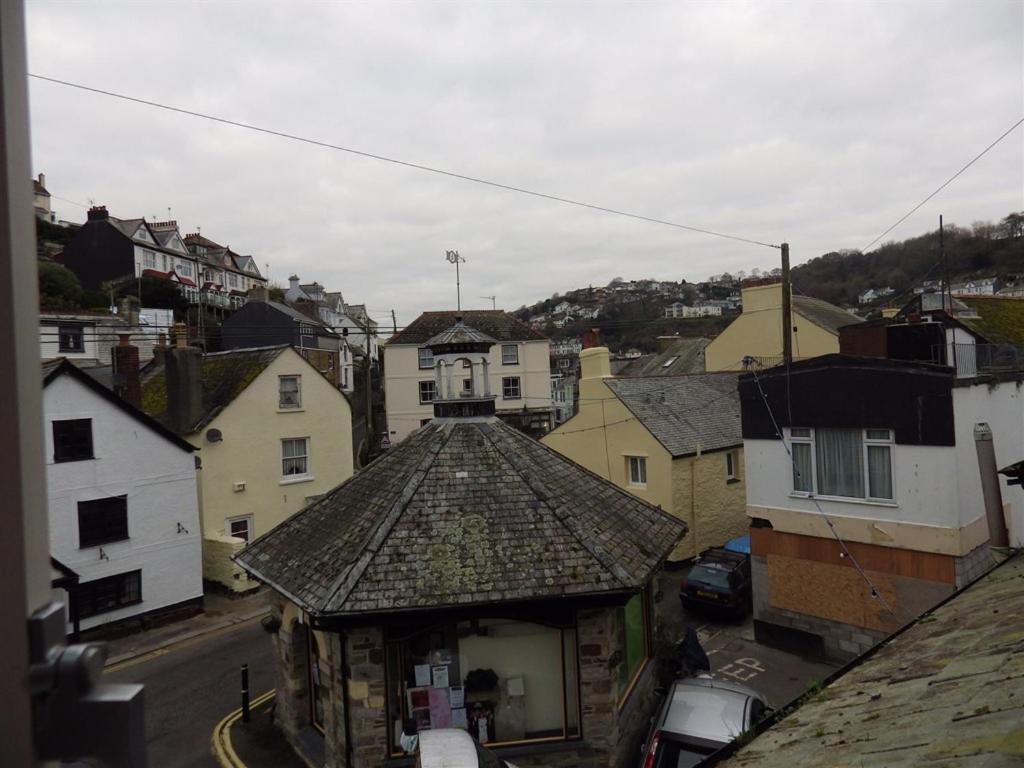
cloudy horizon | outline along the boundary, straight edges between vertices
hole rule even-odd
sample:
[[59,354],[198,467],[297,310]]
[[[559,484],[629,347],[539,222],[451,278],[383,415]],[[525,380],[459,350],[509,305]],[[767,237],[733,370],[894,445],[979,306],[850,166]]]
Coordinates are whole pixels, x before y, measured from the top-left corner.
[[[710,4],[361,4],[77,4],[34,2],[27,7],[30,72],[433,167],[682,224],[774,243],[789,241],[795,265],[830,251],[865,246],[1024,115],[1024,4],[1019,2]],[[342,291],[347,301],[365,304],[386,328],[393,308],[402,326],[424,310],[455,308],[454,269],[443,259],[446,249],[460,250],[463,306],[515,308],[573,288],[605,284],[614,277],[701,280],[714,273],[777,266],[775,250],[544,200],[38,81],[30,80],[33,172],[44,172],[59,216],[82,222],[88,203],[105,204],[114,217],[168,218],[255,258],[279,284],[292,273]],[[939,214],[962,227],[1024,208],[1024,130],[1020,128],[883,240],[900,239],[936,229]]]

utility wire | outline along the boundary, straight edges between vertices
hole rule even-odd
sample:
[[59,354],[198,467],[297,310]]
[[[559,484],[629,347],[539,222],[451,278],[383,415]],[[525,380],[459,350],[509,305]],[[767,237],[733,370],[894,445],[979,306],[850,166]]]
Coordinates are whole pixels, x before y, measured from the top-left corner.
[[872,246],[923,206],[968,169],[1024,122],[1024,117],[1020,117],[1014,124],[983,150],[930,194],[892,225],[864,247],[859,250],[864,253]]
[[[820,506],[816,496],[812,493],[809,497],[813,503],[817,511],[826,522],[832,534],[840,546],[845,557],[849,559],[870,590],[871,597],[877,599],[885,609],[889,613],[895,617],[896,613],[873,583],[871,579],[857,561],[836,529],[831,519]],[[793,467],[794,473],[797,478],[802,477],[795,458],[786,442],[762,385],[755,368],[751,367],[750,371],[753,375],[754,379],[769,415],[774,428]],[[787,367],[787,380],[789,375]]]
[[736,235],[729,234],[602,206],[442,169],[284,132],[195,111],[51,77],[29,73],[31,78],[143,105],[254,131],[323,148],[336,150],[363,157],[522,194],[607,213],[754,245],[778,249],[778,245]]

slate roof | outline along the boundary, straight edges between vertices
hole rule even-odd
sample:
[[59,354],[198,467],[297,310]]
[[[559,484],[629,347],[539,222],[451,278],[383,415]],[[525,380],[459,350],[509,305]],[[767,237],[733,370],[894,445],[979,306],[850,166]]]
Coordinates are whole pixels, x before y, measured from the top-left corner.
[[316,616],[339,616],[566,597],[636,590],[643,586],[686,531],[686,525],[501,422],[450,420],[429,422],[337,488],[246,547],[235,559],[241,566]]
[[[190,434],[201,429],[212,420],[226,407],[289,346],[287,345],[235,350],[204,355],[202,362],[202,380],[203,400],[200,418],[189,432]],[[167,409],[166,374],[164,366],[154,361],[144,369],[141,382],[142,394],[141,402],[143,410],[164,425],[169,425]]]
[[820,299],[797,295],[792,295],[793,312],[823,328],[833,333],[838,333],[838,328],[862,322],[859,318],[834,305]]
[[626,377],[665,376],[700,373],[705,372],[705,350],[711,339],[702,338],[682,338],[673,342],[665,351],[633,360],[616,375]]
[[425,312],[404,329],[393,335],[388,341],[388,345],[405,344],[424,344],[433,337],[455,324],[457,317],[461,316],[465,324],[474,328],[500,342],[546,340],[546,337],[510,314],[500,310],[468,310],[464,311],[435,311]]
[[497,341],[474,328],[467,326],[460,318],[455,324],[436,335],[426,342],[426,346],[433,348],[451,345],[481,344],[486,345],[492,345]]
[[1021,765],[1024,760],[1024,703],[1021,682],[1024,677],[1024,611],[1024,556],[1020,553],[933,610],[742,748],[729,759],[714,764],[731,768],[776,768],[841,766],[948,767]]
[[62,375],[66,375],[76,380],[139,423],[180,448],[190,452],[198,449],[184,440],[151,415],[135,407],[115,394],[111,390],[79,368],[65,357],[41,362],[44,388]]
[[699,449],[704,452],[742,445],[740,402],[737,387],[738,375],[734,373],[717,373],[672,377],[657,377],[606,379],[605,383],[630,411],[673,457],[692,455]]
[[335,335],[334,331],[325,325],[319,318],[315,318],[300,311],[286,304],[274,301],[266,301],[265,303],[295,321],[315,327],[318,335]]
[[1005,344],[1024,345],[1024,298],[978,297],[959,296],[959,301],[963,302],[978,317],[962,314],[955,315],[957,320],[980,335],[987,341],[994,344]]

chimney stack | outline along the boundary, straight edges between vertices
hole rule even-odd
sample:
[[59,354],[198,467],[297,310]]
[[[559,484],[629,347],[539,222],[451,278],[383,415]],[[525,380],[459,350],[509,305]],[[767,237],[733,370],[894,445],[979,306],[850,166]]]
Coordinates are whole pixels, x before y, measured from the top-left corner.
[[87,217],[87,221],[91,222],[94,221],[106,221],[109,219],[109,215],[106,206],[93,206],[88,210]]
[[157,365],[164,365],[166,361],[167,345],[167,335],[161,332],[158,335],[157,341],[153,348],[153,359]]
[[674,343],[681,339],[678,333],[674,335],[664,335],[656,337],[657,352],[660,353],[667,351]]
[[112,348],[112,361],[114,377],[114,391],[119,397],[137,408],[141,408],[141,391],[139,361],[139,349],[130,343],[130,333],[118,333],[119,344]]
[[583,337],[583,348],[586,349],[597,347],[599,343],[599,339],[600,329],[596,328],[592,328],[589,330],[584,332]]
[[41,172],[38,175],[38,181],[39,185],[45,189],[46,183],[45,174]]
[[173,329],[175,346],[165,354],[165,373],[167,393],[167,411],[171,429],[180,435],[186,435],[192,432],[202,413],[202,353],[197,349],[187,345],[186,326],[182,323],[176,323]]
[[579,356],[580,362],[580,380],[602,379],[611,377],[610,354],[608,347],[592,347],[582,351]]
[[289,278],[289,285],[290,289],[299,289],[300,279],[297,275],[292,274]]
[[248,291],[248,301],[254,301],[265,302],[269,301],[269,291],[265,285],[256,285]]

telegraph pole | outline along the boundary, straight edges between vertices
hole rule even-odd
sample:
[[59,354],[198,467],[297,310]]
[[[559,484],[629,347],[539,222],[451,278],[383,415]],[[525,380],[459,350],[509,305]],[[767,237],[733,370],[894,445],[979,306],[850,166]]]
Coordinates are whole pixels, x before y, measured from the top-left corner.
[[391,313],[393,324],[393,333],[397,335],[397,322],[395,312],[392,308]]
[[782,243],[781,248],[782,274],[782,308],[783,354],[784,362],[788,366],[792,363],[792,305],[790,271],[789,248],[789,243]]

